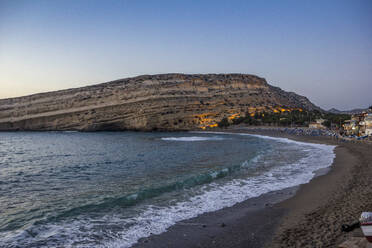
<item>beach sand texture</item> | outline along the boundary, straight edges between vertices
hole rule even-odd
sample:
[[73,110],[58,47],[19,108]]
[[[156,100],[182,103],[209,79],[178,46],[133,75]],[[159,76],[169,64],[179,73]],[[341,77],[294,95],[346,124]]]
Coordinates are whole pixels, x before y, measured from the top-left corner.
[[[372,149],[371,145],[346,143],[347,144],[340,144],[336,149],[336,158],[330,172],[324,176],[315,178],[308,184],[302,186],[294,197],[277,205],[288,210],[288,214],[283,218],[282,223],[279,227],[275,236],[273,243],[276,247],[333,247],[341,243],[352,236],[362,236],[359,228],[351,233],[343,233],[340,225],[354,222],[359,219],[361,212],[372,210],[372,164]],[[322,138],[314,138],[314,141],[322,142]]]

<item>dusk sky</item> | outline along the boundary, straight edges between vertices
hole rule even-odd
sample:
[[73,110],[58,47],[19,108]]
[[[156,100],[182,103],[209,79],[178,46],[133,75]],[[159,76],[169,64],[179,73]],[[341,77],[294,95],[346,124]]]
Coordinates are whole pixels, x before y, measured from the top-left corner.
[[272,85],[307,96],[312,102],[326,109],[333,107],[341,109],[364,108],[372,104],[372,0],[298,1],[176,1],[34,1],[0,0],[0,99],[41,92],[89,85],[137,75],[178,72],[185,73],[248,73],[263,77]]

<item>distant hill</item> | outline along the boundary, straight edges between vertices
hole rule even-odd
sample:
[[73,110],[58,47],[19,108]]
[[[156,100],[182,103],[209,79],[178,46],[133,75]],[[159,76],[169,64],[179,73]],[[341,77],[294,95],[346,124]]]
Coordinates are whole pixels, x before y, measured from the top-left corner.
[[327,112],[335,114],[347,114],[351,115],[353,114],[357,114],[368,111],[368,108],[363,109],[359,108],[361,109],[355,109],[351,110],[341,111],[337,109],[333,108],[332,108],[327,111]]
[[233,118],[242,114],[263,111],[277,111],[283,108],[289,109],[322,110],[311,102],[305,97],[292,92],[288,92],[268,84],[265,79],[257,76],[244,74],[162,74],[160,75],[146,75],[118,80],[106,83],[85,87],[38,94],[27,96],[0,100],[0,130],[78,130],[82,131],[115,130],[193,130],[213,126],[223,118],[228,117]]

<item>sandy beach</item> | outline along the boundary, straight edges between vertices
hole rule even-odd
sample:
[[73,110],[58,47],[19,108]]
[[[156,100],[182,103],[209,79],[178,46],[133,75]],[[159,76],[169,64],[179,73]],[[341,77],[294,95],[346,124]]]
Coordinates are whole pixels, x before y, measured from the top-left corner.
[[227,131],[236,132],[245,132],[278,137],[283,137],[299,141],[337,145],[335,149],[336,157],[332,166],[326,171],[319,171],[318,176],[314,178],[307,184],[279,191],[271,192],[224,209],[214,212],[204,214],[192,219],[176,224],[160,235],[153,235],[148,238],[141,239],[134,247],[334,247],[351,237],[363,236],[359,228],[349,233],[341,232],[341,225],[357,221],[362,211],[372,211],[372,187],[371,183],[372,173],[372,146],[368,144],[341,142],[330,137],[297,136],[273,131],[234,128]]

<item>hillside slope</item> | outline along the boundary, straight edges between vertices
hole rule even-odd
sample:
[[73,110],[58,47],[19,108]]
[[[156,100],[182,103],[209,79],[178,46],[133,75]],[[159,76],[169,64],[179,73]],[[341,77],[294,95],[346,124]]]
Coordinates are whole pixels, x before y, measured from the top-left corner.
[[270,86],[265,79],[253,75],[239,74],[161,74],[159,75],[146,75],[118,80],[97,85],[0,100],[0,130],[77,130],[82,131],[115,130],[191,130],[213,126],[224,117],[233,118],[247,112],[253,113],[259,111],[275,111],[281,108],[314,110],[319,108],[310,102],[307,98],[291,92],[286,92],[277,87]]

